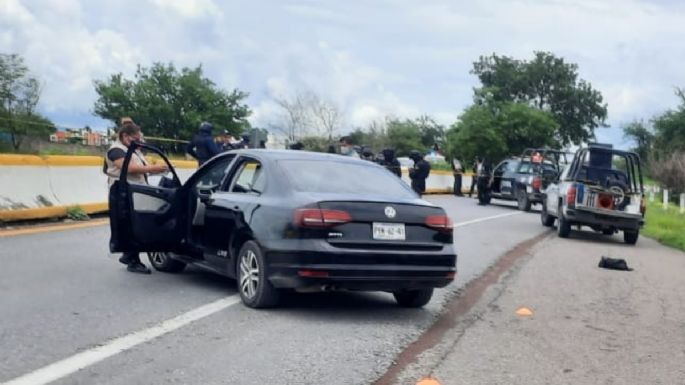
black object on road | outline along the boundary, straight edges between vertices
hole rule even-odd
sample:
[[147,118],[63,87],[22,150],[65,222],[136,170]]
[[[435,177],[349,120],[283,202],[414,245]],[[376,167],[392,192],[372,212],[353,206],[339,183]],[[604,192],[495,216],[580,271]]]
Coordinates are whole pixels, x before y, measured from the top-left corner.
[[632,271],[633,269],[628,267],[627,262],[623,259],[611,258],[602,256],[600,261],[597,267],[608,269],[626,271]]

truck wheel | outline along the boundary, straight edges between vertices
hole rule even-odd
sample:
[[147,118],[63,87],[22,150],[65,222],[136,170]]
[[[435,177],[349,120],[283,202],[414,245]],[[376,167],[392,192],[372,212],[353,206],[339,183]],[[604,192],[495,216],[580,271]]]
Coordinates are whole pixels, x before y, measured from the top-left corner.
[[558,223],[557,228],[558,236],[562,238],[568,238],[570,234],[571,230],[571,226],[564,216],[563,213],[561,205],[560,204],[558,211]]
[[531,203],[525,190],[519,189],[517,189],[517,193],[516,196],[519,210],[527,212],[530,211],[531,207]]
[[555,219],[553,216],[549,215],[545,202],[542,203],[541,216],[541,222],[543,226],[548,227],[552,227],[554,223]]
[[433,288],[429,288],[427,289],[409,290],[397,291],[393,293],[393,297],[394,296],[398,305],[402,307],[417,308],[421,307],[427,304],[430,300],[432,296],[433,292]]
[[634,230],[636,231],[624,231],[624,242],[627,244],[631,245],[635,245],[638,239],[639,235],[639,230]]

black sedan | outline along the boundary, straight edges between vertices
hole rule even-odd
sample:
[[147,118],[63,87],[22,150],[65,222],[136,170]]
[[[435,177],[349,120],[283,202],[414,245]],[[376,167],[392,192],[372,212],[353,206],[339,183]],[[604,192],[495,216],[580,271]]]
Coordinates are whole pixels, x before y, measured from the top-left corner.
[[166,157],[154,147],[136,143],[131,146],[124,163],[125,170],[136,145],[158,154],[169,165],[172,178],[165,178],[159,186],[128,183],[125,171],[112,190],[115,197],[111,213],[112,238],[110,245],[112,252],[147,251],[153,266],[159,271],[180,272],[188,263],[236,279],[241,299],[248,306],[257,308],[275,306],[283,289],[310,290],[355,290],[392,292],[400,306],[419,307],[429,303],[434,288],[447,286],[456,276],[456,256],[453,246],[453,225],[445,211],[419,198],[405,183],[382,167],[370,162],[334,155],[298,151],[242,150],[220,154],[206,163],[183,184]]

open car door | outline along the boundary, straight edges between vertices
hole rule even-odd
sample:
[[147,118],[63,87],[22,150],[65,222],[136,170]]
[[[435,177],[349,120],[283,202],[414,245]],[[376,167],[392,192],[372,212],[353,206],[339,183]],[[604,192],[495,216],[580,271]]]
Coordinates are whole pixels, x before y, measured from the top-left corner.
[[[115,182],[110,191],[110,217],[112,233],[110,244],[110,251],[115,252],[173,251],[178,250],[184,238],[183,201],[178,193],[181,187],[181,183],[173,167],[166,156],[157,148],[141,143],[135,142],[130,145],[124,161],[119,181]],[[130,182],[128,178],[128,169],[132,156],[137,156],[134,150],[144,148],[162,158],[169,168],[173,178],[164,182],[164,187]]]

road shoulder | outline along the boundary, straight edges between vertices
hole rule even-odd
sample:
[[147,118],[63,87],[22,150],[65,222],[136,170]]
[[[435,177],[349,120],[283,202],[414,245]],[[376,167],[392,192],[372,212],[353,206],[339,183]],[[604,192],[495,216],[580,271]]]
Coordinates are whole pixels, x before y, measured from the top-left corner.
[[[572,239],[560,239],[552,235],[533,248],[528,256],[519,259],[497,284],[490,286],[468,313],[455,319],[437,321],[453,323],[438,344],[420,354],[415,362],[405,367],[392,383],[415,384],[420,378],[431,376],[439,380],[441,384],[640,384],[668,384],[685,383],[685,332],[685,293],[682,289],[682,278],[685,274],[685,253],[665,247],[650,239],[641,239],[636,247],[625,246],[618,235],[609,238],[594,234],[574,232]],[[634,271],[629,272],[600,269],[597,265],[601,256],[625,258]],[[516,313],[522,306],[530,309],[533,316],[521,316]]]

